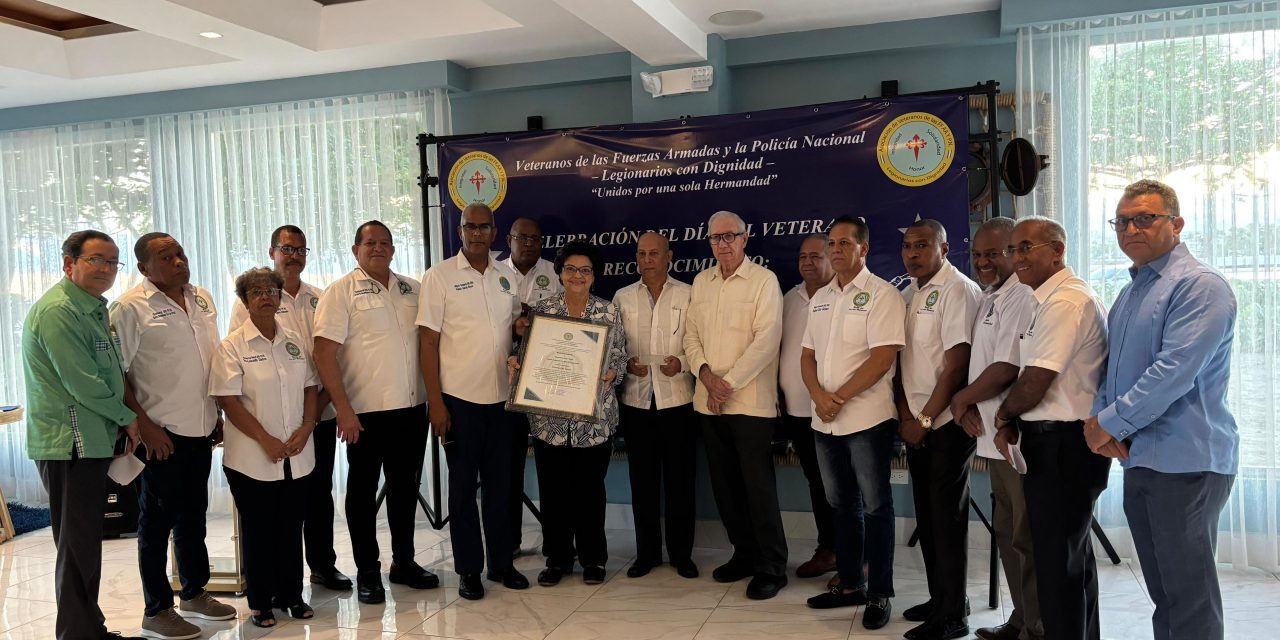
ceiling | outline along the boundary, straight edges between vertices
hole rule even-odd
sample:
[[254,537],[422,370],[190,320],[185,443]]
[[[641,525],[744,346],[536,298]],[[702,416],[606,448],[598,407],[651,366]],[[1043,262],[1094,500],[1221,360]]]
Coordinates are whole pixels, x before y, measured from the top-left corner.
[[[918,0],[912,3],[867,0],[467,0],[61,0],[0,0],[0,108],[328,73],[437,60],[453,60],[466,68],[626,51],[653,65],[688,63],[705,60],[707,33],[737,38],[948,15],[996,9],[1000,0]],[[725,28],[711,23],[709,17],[723,10],[756,10],[765,16],[759,23]],[[203,31],[221,34],[213,39],[200,36]]]

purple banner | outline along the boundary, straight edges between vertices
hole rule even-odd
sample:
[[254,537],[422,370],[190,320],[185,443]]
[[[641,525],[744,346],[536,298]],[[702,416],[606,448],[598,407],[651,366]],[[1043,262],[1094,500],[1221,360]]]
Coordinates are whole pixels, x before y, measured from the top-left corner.
[[748,257],[776,272],[784,291],[799,281],[797,258],[800,243],[809,233],[822,232],[839,215],[863,216],[868,221],[871,237],[868,263],[873,272],[893,282],[906,276],[898,253],[904,227],[920,217],[939,219],[948,230],[952,262],[968,273],[967,99],[959,95],[853,101],[729,115],[472,138],[438,144],[445,255],[457,254],[460,245],[457,231],[461,208],[471,202],[485,202],[495,210],[499,232],[494,249],[506,252],[506,234],[513,219],[524,215],[538,220],[545,238],[544,257],[550,260],[565,242],[580,238],[596,243],[606,262],[598,270],[595,291],[605,297],[639,278],[635,268],[635,243],[640,234],[654,230],[670,238],[674,255],[672,275],[686,282],[715,263],[706,236],[706,220],[717,210],[735,211],[749,224]]

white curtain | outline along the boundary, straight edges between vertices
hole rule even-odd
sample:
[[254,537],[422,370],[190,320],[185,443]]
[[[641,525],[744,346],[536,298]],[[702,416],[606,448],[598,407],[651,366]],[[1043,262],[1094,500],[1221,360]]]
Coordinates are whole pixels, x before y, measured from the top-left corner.
[[[1193,253],[1221,270],[1233,287],[1239,305],[1228,399],[1241,433],[1241,464],[1232,496],[1222,518],[1218,560],[1273,571],[1280,569],[1280,518],[1277,513],[1280,476],[1280,375],[1276,370],[1280,346],[1280,96],[1280,2],[1212,6],[1036,26],[1018,30],[1016,134],[1031,139],[1052,164],[1038,191],[1017,201],[1018,215],[1043,214],[1062,221],[1071,239],[1068,263],[1110,304],[1129,279],[1126,260],[1105,220],[1112,217],[1124,186],[1141,178],[1157,178],[1177,189],[1186,226],[1181,237]],[[1123,554],[1131,548],[1122,511],[1122,476],[1116,466],[1097,514]]]
[[[368,95],[149,117],[129,122],[97,123],[0,134],[0,237],[15,239],[11,251],[0,253],[0,281],[8,283],[0,317],[13,337],[0,342],[0,404],[20,404],[24,397],[20,351],[21,324],[30,305],[61,276],[59,250],[62,239],[76,229],[95,227],[114,235],[128,264],[108,299],[139,282],[131,256],[132,244],[140,234],[155,230],[170,233],[182,243],[192,261],[192,280],[214,293],[225,333],[234,299],[233,278],[251,266],[268,265],[269,233],[283,223],[303,227],[312,250],[304,280],[324,287],[355,266],[350,249],[355,228],[363,221],[379,218],[393,231],[397,250],[392,269],[416,277],[427,267],[416,136],[419,132],[450,133],[448,94],[443,90]],[[0,427],[0,482],[9,498],[35,504],[46,500],[33,466],[25,457],[25,425]],[[213,511],[229,510],[224,475],[213,473]],[[345,487],[345,463],[335,470],[335,486]],[[433,175],[435,154],[428,154]]]

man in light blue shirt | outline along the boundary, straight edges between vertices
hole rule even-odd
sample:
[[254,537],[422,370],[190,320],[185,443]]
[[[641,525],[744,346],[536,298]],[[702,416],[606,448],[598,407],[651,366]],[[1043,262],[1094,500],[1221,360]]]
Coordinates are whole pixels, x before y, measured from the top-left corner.
[[1094,414],[1084,428],[1091,450],[1121,460],[1125,469],[1124,506],[1148,589],[1156,607],[1153,618],[1155,640],[1221,640],[1224,634],[1222,602],[1216,573],[1215,556],[1219,517],[1237,473],[1239,441],[1235,422],[1226,403],[1237,300],[1222,275],[1192,256],[1179,237],[1184,225],[1173,189],[1153,180],[1142,180],[1127,187],[1112,221],[1121,248],[1133,261],[1131,279],[1110,311],[1111,351],[1094,405]]

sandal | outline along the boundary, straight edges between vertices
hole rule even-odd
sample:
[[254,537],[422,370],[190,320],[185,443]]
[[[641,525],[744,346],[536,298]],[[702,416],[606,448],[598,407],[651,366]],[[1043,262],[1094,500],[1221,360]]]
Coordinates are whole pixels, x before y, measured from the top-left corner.
[[314,609],[308,604],[302,601],[302,603],[288,607],[287,610],[290,616],[295,619],[310,619],[314,617]]
[[276,620],[272,611],[267,609],[264,613],[257,610],[251,610],[250,622],[255,626],[261,628],[273,628],[276,624]]

